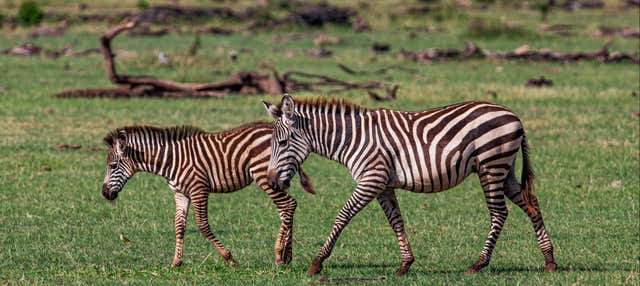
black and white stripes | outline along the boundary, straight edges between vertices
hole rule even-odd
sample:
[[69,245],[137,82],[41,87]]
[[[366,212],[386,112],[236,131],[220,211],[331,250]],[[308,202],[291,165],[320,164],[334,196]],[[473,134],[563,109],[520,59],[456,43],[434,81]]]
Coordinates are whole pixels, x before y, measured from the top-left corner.
[[[107,160],[107,170],[102,190],[104,197],[110,200],[114,199],[130,177],[139,171],[147,172],[159,175],[166,179],[175,196],[176,210],[175,221],[176,247],[172,266],[179,266],[182,261],[182,246],[189,202],[193,204],[197,224],[202,234],[211,241],[225,259],[232,265],[237,265],[230,253],[217,237],[212,232],[207,219],[207,204],[209,193],[226,193],[238,190],[254,181],[266,192],[276,205],[282,222],[275,246],[276,264],[290,262],[292,254],[292,226],[296,202],[283,188],[277,189],[271,188],[267,181],[267,170],[270,153],[269,148],[273,125],[265,123],[252,123],[227,131],[215,133],[208,133],[194,127],[157,128],[146,126],[137,126],[120,128],[107,135],[103,140],[109,148]],[[307,177],[301,171],[301,182],[306,191],[313,192]]]
[[[347,166],[357,184],[355,191],[337,216],[333,229],[309,270],[312,275],[321,271],[322,263],[330,254],[340,233],[356,213],[373,200],[377,198],[398,238],[403,261],[397,274],[401,275],[407,272],[413,260],[394,190],[400,188],[420,193],[438,192],[452,188],[459,184],[472,172],[478,173],[485,196],[491,219],[491,227],[484,247],[479,258],[467,271],[475,272],[488,264],[494,247],[507,217],[505,195],[524,210],[531,218],[542,250],[545,256],[547,270],[555,269],[552,247],[545,228],[533,190],[533,174],[529,163],[523,126],[517,116],[506,108],[492,103],[472,101],[416,112],[405,112],[387,109],[367,109],[343,102],[319,100],[313,101],[295,101],[289,96],[285,96],[278,107],[264,102],[270,113],[277,119],[271,146],[272,155],[269,165],[269,182],[275,186],[285,186],[311,151],[339,162]],[[522,187],[516,182],[514,164],[519,149],[523,151]]]

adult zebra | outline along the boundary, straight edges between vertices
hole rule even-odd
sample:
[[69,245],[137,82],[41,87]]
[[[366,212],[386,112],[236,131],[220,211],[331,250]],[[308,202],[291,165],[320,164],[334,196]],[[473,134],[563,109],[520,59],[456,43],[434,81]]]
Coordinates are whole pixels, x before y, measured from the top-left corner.
[[[212,232],[207,220],[207,204],[209,193],[226,193],[236,191],[248,185],[253,181],[266,192],[276,205],[281,219],[281,224],[275,245],[275,260],[277,264],[288,263],[292,257],[292,228],[296,202],[286,191],[286,187],[274,189],[268,184],[266,175],[270,153],[270,140],[273,129],[273,124],[256,122],[222,132],[208,133],[196,127],[184,126],[165,128],[159,128],[147,126],[134,126],[119,128],[109,133],[104,139],[108,149],[106,174],[102,188],[102,195],[109,200],[114,200],[129,178],[139,171],[147,172],[159,175],[166,179],[175,196],[175,223],[176,245],[172,266],[178,266],[182,264],[183,241],[189,202],[193,204],[197,224],[202,234],[213,244],[228,263],[233,266],[237,265],[231,254]],[[301,183],[304,189],[313,194],[313,189],[306,175],[301,171]]]
[[[341,101],[319,99],[295,102],[292,97],[285,95],[278,107],[264,102],[269,113],[277,119],[272,140],[271,156],[268,173],[270,185],[279,186],[287,184],[311,151],[344,164],[348,168],[357,186],[351,197],[339,212],[332,231],[308,271],[311,275],[321,271],[323,261],[329,257],[339,235],[355,215],[376,197],[396,235],[402,255],[402,264],[395,274],[402,275],[408,271],[414,259],[404,228],[404,224],[394,190],[400,188],[415,192],[437,192],[452,188],[462,182],[472,172],[478,173],[490,213],[491,227],[483,249],[478,259],[466,271],[470,273],[478,271],[489,264],[492,252],[508,213],[504,195],[514,202],[530,217],[546,262],[545,271],[552,271],[556,269],[551,242],[546,231],[536,198],[533,193],[533,174],[528,157],[524,129],[518,117],[507,108],[487,102],[470,101],[418,112],[406,112],[387,109],[367,109]],[[522,186],[516,181],[514,162],[521,146],[523,155]]]

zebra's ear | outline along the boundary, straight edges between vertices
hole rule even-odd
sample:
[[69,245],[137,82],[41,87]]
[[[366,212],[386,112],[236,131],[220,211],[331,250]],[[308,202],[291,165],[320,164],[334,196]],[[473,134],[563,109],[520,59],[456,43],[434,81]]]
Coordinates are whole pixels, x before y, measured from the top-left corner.
[[283,112],[285,116],[291,115],[293,113],[294,107],[294,103],[293,99],[290,95],[286,94],[285,93],[282,99],[281,106],[282,112]]
[[126,130],[120,130],[118,133],[118,140],[121,141],[126,141],[127,135],[127,134]]
[[276,106],[271,104],[268,102],[263,100],[263,104],[270,115],[276,119],[278,119],[281,117],[282,113],[280,109]]
[[125,130],[120,130],[117,135],[117,138],[115,146],[116,146],[116,152],[120,154],[122,154],[126,146],[127,134]]

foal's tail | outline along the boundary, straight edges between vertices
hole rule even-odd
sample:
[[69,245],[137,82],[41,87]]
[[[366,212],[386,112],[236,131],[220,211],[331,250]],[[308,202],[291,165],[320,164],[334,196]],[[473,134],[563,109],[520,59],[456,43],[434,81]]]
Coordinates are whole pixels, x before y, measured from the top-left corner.
[[300,166],[299,173],[300,179],[300,183],[304,190],[311,194],[313,194],[315,195],[316,193],[307,174],[306,174],[302,168],[302,166]]
[[534,200],[536,199],[534,192],[534,183],[535,175],[529,161],[528,150],[528,145],[524,134],[521,144],[523,163],[521,179],[521,184],[523,199],[528,210],[535,217],[538,213],[534,204]]

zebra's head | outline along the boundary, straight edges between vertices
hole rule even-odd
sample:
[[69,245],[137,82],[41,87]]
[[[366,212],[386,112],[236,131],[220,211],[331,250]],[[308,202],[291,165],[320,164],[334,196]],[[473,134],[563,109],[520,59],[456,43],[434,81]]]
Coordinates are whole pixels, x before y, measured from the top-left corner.
[[102,194],[106,199],[113,200],[117,197],[118,193],[124,186],[128,180],[135,172],[131,158],[127,154],[127,134],[125,130],[118,130],[108,135],[104,139],[104,143],[108,146],[107,165],[106,173],[102,188]]
[[265,107],[271,116],[273,116],[276,120],[271,142],[271,155],[268,167],[268,180],[270,185],[278,189],[288,188],[291,179],[296,173],[310,152],[310,145],[301,127],[304,126],[305,119],[295,111],[295,102],[291,96],[285,94],[279,106],[273,105],[265,101],[263,101]]

